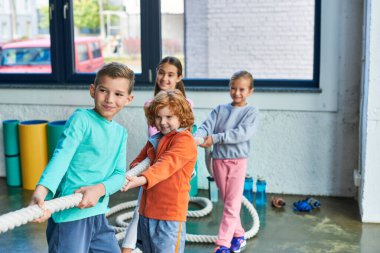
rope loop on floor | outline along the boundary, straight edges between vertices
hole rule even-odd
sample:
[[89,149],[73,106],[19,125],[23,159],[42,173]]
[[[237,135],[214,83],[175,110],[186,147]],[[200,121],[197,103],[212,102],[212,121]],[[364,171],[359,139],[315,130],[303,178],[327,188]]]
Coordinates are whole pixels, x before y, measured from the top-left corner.
[[[186,217],[197,218],[203,217],[207,215],[212,211],[213,205],[211,201],[207,198],[201,197],[191,197],[189,202],[193,202],[203,207],[202,209],[198,210],[189,210]],[[247,231],[244,238],[249,239],[253,237],[258,233],[260,225],[259,217],[257,212],[253,205],[243,195],[242,202],[243,206],[247,209],[251,217],[253,222],[251,228]],[[129,224],[125,221],[133,217],[133,211],[131,211],[118,215],[115,220],[116,225],[114,228],[116,234],[116,238],[120,241],[124,238],[126,229]],[[217,235],[192,234],[186,233],[186,242],[205,243],[214,243],[217,239]],[[137,201],[130,201],[125,203],[120,204],[113,207],[111,209],[106,215],[108,217],[112,215],[125,209],[131,208],[137,206]]]

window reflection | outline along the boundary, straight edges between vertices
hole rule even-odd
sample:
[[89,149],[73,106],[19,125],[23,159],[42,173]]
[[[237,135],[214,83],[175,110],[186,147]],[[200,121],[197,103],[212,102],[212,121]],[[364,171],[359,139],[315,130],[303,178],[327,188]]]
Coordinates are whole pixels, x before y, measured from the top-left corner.
[[[76,72],[90,72],[90,67],[78,66],[87,56],[91,66],[108,63],[114,61],[120,62],[125,64],[132,68],[137,73],[141,73],[142,69],[141,65],[141,47],[140,0],[116,1],[86,1],[86,5],[83,4],[83,0],[74,0],[74,22],[75,40],[81,39],[84,40],[89,37],[96,38],[96,42],[90,44],[85,47],[76,43],[75,46],[79,59],[76,63]],[[98,68],[92,68],[91,72],[95,72]]]

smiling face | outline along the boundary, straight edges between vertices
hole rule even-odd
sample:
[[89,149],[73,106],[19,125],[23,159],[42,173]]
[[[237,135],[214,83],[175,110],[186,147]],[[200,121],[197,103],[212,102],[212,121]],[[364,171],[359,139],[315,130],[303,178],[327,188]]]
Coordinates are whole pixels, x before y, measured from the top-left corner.
[[161,90],[174,90],[176,87],[177,83],[181,81],[182,80],[182,76],[178,75],[178,70],[176,66],[169,63],[164,63],[160,65],[158,70],[157,71],[156,83],[160,89]]
[[174,130],[178,129],[181,125],[178,116],[174,115],[170,109],[169,106],[165,106],[157,111],[157,113],[155,117],[155,125],[158,130],[164,135],[168,134],[169,133]]
[[233,106],[240,107],[246,105],[246,99],[252,94],[254,90],[250,85],[251,85],[251,81],[249,79],[245,78],[239,78],[231,82],[230,87],[230,95],[233,101],[232,104]]
[[94,110],[103,117],[108,120],[111,121],[116,114],[125,106],[133,100],[133,96],[130,94],[128,92],[130,81],[125,78],[112,78],[108,76],[103,76],[100,81],[101,82],[95,87],[94,83],[90,85],[90,94],[93,99],[94,97],[95,105]]

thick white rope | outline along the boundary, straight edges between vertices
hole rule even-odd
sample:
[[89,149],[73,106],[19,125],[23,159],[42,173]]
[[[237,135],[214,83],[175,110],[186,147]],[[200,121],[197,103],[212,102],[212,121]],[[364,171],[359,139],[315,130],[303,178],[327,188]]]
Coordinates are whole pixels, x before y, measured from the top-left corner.
[[[43,210],[37,205],[32,205],[13,212],[8,213],[0,216],[0,233],[3,233],[10,229],[27,223],[43,215]],[[83,195],[79,193],[74,194],[62,197],[47,201],[45,201],[45,208],[51,210],[52,214],[53,213],[74,207],[78,205],[81,202]],[[132,169],[127,172],[126,175],[131,176],[137,176],[147,168],[150,164],[149,158],[146,158],[136,166]]]
[[[27,223],[43,215],[43,210],[37,205],[32,205],[13,212],[8,213],[0,216],[0,233],[3,233],[9,230]],[[52,213],[71,208],[79,204],[82,199],[82,193],[78,193],[47,201],[45,203],[45,207],[53,212]]]

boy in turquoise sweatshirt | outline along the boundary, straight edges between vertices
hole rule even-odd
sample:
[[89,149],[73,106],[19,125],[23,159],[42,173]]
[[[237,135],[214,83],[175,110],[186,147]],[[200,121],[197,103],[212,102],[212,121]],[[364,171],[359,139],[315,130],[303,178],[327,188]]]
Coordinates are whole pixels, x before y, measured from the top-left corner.
[[[126,143],[128,135],[126,129],[111,119],[134,98],[131,94],[134,82],[134,72],[123,64],[111,63],[102,67],[97,74],[94,83],[90,85],[90,94],[95,103],[94,109],[77,109],[66,123],[65,128],[51,159],[43,173],[32,196],[31,204],[37,204],[44,209],[44,200],[69,195],[74,193],[83,193],[83,198],[77,207],[54,213],[48,222],[46,234],[50,252],[62,253],[67,252],[85,253],[92,252],[121,252],[113,230],[109,225],[104,215],[108,210],[109,196],[121,188],[125,180],[126,156]],[[44,215],[34,221],[39,222],[45,222],[51,215],[50,210],[44,210]]]

